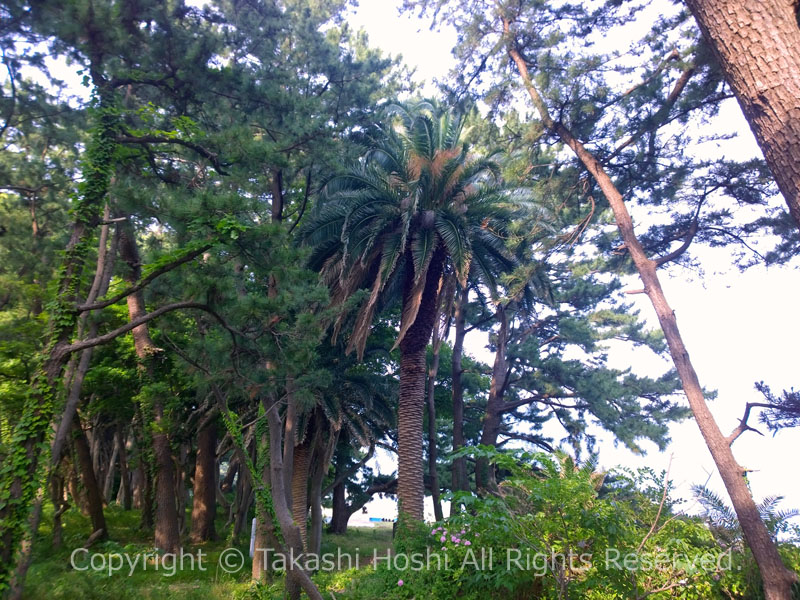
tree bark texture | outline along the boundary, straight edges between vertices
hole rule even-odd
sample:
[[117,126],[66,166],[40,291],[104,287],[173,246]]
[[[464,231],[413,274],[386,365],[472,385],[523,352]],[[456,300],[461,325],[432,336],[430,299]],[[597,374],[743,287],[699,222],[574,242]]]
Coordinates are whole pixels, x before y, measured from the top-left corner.
[[294,448],[294,461],[291,484],[292,490],[292,516],[300,531],[304,551],[308,550],[307,514],[308,516],[308,491],[311,442],[307,437],[303,442]]
[[[445,256],[443,248],[439,246],[434,252],[426,276],[426,281],[416,318],[400,343],[401,357],[398,412],[398,508],[400,514],[417,521],[422,521],[424,517],[423,411],[425,406],[426,350],[434,325],[439,287]],[[405,307],[413,286],[413,269],[409,268],[405,277],[403,306]],[[407,264],[413,264],[409,253]]]
[[800,230],[800,49],[800,30],[797,13],[797,0],[686,0],[706,40],[711,46],[765,157],[796,225]]

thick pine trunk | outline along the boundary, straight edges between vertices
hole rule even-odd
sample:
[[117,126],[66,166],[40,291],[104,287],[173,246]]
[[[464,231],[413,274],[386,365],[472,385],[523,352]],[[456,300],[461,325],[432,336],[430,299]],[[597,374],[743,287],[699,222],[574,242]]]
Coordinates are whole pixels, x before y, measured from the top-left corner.
[[213,419],[197,433],[197,448],[193,492],[193,502],[191,518],[191,531],[190,538],[193,544],[216,539],[216,534],[214,524],[216,513],[216,479],[215,475],[216,463],[216,423]]
[[[464,288],[461,292],[455,307],[454,323],[455,333],[452,360],[452,374],[453,434],[453,452],[457,451],[464,446],[464,409],[462,375],[463,371],[462,362],[466,323],[466,318],[465,314],[469,292],[468,288]],[[452,491],[468,491],[468,486],[465,456],[453,459],[452,470]]]
[[750,126],[785,199],[794,222],[800,229],[800,100],[800,30],[797,13],[798,7],[797,0],[685,0],[712,48]]
[[[595,180],[611,207],[621,236],[644,285],[644,289],[653,306],[668,344],[670,354],[677,371],[692,412],[729,495],[747,543],[759,568],[763,583],[766,600],[790,600],[792,583],[799,578],[786,568],[762,519],[745,480],[745,471],[737,462],[730,448],[731,441],[722,434],[706,403],[702,388],[682,339],[674,312],[668,304],[657,274],[658,261],[650,259],[635,233],[633,223],[622,196],[603,167],[586,147],[563,125],[550,117],[546,104],[530,79],[525,61],[514,47],[509,47],[509,54],[516,65],[526,88],[546,127],[553,131],[574,153]],[[505,22],[504,27],[508,31],[510,24]]]
[[[282,436],[284,427],[276,406],[272,404],[267,409],[270,443],[270,479],[274,513],[285,543],[285,552],[292,554],[296,557],[302,554],[303,550],[302,541],[299,530],[294,522],[287,500],[287,492],[284,487],[283,454],[281,450]],[[286,594],[289,598],[299,598],[301,589],[313,600],[322,600],[322,596],[304,568],[297,568],[293,562],[288,562]]]

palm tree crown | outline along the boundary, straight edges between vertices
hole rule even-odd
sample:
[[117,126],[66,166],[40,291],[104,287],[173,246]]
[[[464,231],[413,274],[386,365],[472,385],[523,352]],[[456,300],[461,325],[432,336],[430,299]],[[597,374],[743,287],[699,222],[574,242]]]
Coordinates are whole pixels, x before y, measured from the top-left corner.
[[[409,105],[392,105],[387,111],[387,119],[368,134],[368,150],[353,167],[329,181],[323,190],[314,214],[301,230],[304,241],[312,247],[311,265],[320,270],[331,289],[333,305],[343,305],[358,289],[369,290],[356,316],[346,350],[362,354],[378,306],[400,297],[402,309],[399,331],[395,345],[401,352],[398,418],[398,493],[401,512],[416,519],[422,519],[423,483],[422,432],[425,374],[425,350],[432,333],[443,276],[453,276],[465,287],[470,270],[493,287],[498,273],[510,271],[516,264],[506,245],[510,222],[528,205],[526,192],[506,188],[499,181],[499,165],[491,158],[475,158],[462,140],[464,115],[427,101]],[[333,329],[335,336],[343,324],[344,315],[338,318]]]

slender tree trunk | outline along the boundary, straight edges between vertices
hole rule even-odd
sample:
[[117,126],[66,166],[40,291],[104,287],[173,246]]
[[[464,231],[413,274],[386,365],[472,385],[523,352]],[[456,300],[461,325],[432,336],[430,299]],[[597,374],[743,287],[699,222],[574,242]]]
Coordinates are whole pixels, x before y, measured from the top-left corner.
[[178,459],[176,467],[175,492],[176,499],[179,531],[179,536],[183,536],[186,530],[186,513],[190,498],[188,482],[190,477],[189,470],[189,457],[191,449],[190,444],[183,442],[178,453]]
[[103,510],[103,502],[99,486],[96,478],[88,442],[78,416],[76,415],[73,422],[73,442],[80,469],[81,478],[86,497],[93,534],[98,531],[102,531],[101,539],[105,539],[109,536]]
[[[274,522],[257,502],[255,510],[256,515],[254,549],[251,576],[252,580],[259,581],[270,578],[272,571],[271,565],[268,561],[270,554],[270,550],[277,550],[278,546],[276,538]],[[271,490],[271,475],[268,461],[261,474],[261,484]],[[262,443],[266,442],[265,438]]]
[[238,459],[232,457],[229,462],[227,471],[220,485],[220,489],[223,493],[228,492],[233,488],[233,484],[235,480],[237,472],[239,471],[239,463]]
[[[462,376],[463,372],[462,359],[466,325],[466,308],[468,301],[469,290],[466,286],[461,292],[455,307],[454,323],[455,333],[452,358],[452,393],[453,415],[453,448],[454,452],[464,447],[465,442],[463,429],[464,425],[464,409]],[[452,470],[452,491],[467,491],[469,487],[467,477],[465,456],[453,459]]]
[[190,540],[195,544],[205,541],[214,540],[216,536],[214,521],[216,514],[216,482],[214,473],[216,466],[216,423],[213,419],[198,432],[193,494],[193,503],[191,519],[191,529]]
[[[57,469],[61,459],[62,452],[78,406],[83,382],[90,365],[93,348],[88,348],[81,353],[79,358],[71,357],[64,377],[65,387],[68,391],[62,418],[51,445],[51,456],[45,486],[55,490],[52,484],[48,483]],[[109,225],[103,225],[99,236],[98,251],[94,278],[87,295],[86,302],[92,302],[107,292],[112,274],[118,239],[115,234],[109,250],[108,245]],[[22,594],[24,580],[32,558],[33,547],[40,522],[42,512],[40,501],[31,514],[30,529],[27,540],[23,545],[19,554],[17,569],[11,589],[10,597],[18,597]],[[53,496],[54,505],[53,532],[53,545],[58,548],[61,543],[61,516],[65,509],[62,500]],[[77,325],[77,337],[82,338],[89,314],[85,313],[80,316]],[[91,338],[97,335],[99,322],[95,320],[90,324],[87,337]],[[110,217],[107,204],[104,209],[104,221]],[[63,484],[59,487],[63,490]]]
[[713,50],[749,124],[784,197],[796,226],[800,229],[800,115],[800,31],[797,0],[686,0],[706,39]]
[[[502,409],[508,376],[508,370],[507,347],[509,335],[509,327],[507,314],[503,305],[499,305],[496,316],[500,324],[496,339],[496,349],[489,394],[480,442],[483,445],[496,445],[502,422]],[[492,490],[496,488],[496,476],[493,466],[485,459],[479,458],[476,462],[475,478],[477,490]]]
[[[790,600],[792,583],[798,580],[797,575],[786,568],[756,506],[744,477],[745,471],[736,461],[729,445],[733,442],[722,434],[706,403],[700,383],[682,339],[674,312],[668,304],[657,274],[658,261],[649,258],[635,233],[632,221],[622,196],[603,167],[578,139],[562,124],[552,119],[545,103],[529,76],[526,62],[513,45],[509,45],[509,55],[518,68],[521,78],[545,126],[556,134],[575,154],[596,181],[611,207],[622,238],[644,285],[644,289],[654,308],[669,347],[670,353],[697,424],[713,458],[730,497],[747,543],[758,565],[767,600]],[[503,26],[508,35],[510,24],[506,21]]]
[[115,435],[113,439],[113,448],[106,471],[103,489],[103,498],[108,505],[111,501],[113,486],[116,476],[116,466],[119,455],[119,443]]
[[124,431],[124,426],[119,424],[115,432],[119,449],[120,477],[120,483],[119,494],[121,497],[121,502],[123,509],[127,511],[131,510],[132,506],[131,484],[127,456],[127,436]]
[[64,512],[69,508],[69,504],[65,501],[64,496],[65,487],[63,478],[60,472],[60,465],[51,472],[50,484],[51,490],[51,499],[54,508],[53,525],[52,546],[57,549],[61,547],[62,543],[62,522],[61,518]]

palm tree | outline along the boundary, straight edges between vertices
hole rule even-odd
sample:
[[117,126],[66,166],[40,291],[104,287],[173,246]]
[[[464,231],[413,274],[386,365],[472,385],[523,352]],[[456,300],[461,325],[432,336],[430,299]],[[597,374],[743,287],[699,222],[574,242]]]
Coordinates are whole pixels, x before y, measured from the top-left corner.
[[[320,270],[330,287],[333,305],[343,305],[359,290],[366,289],[346,347],[361,355],[377,309],[400,297],[402,310],[396,344],[401,353],[398,412],[398,496],[400,514],[420,521],[423,517],[423,446],[422,431],[426,370],[426,349],[435,321],[437,300],[444,274],[452,273],[464,287],[471,268],[492,279],[495,273],[508,269],[513,262],[504,245],[509,222],[525,205],[526,194],[500,186],[498,164],[490,158],[475,158],[461,140],[465,116],[452,109],[443,109],[428,101],[388,108],[386,121],[371,136],[368,150],[353,168],[331,180],[324,188],[314,214],[302,231],[305,242],[312,247],[311,265]],[[344,311],[334,324],[334,336],[339,332],[346,318]]]

